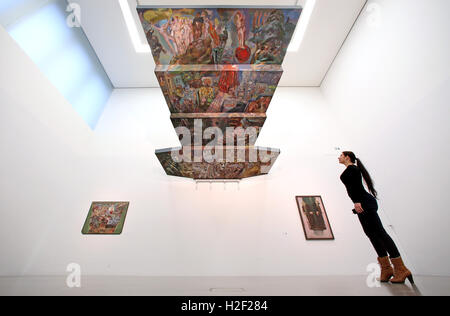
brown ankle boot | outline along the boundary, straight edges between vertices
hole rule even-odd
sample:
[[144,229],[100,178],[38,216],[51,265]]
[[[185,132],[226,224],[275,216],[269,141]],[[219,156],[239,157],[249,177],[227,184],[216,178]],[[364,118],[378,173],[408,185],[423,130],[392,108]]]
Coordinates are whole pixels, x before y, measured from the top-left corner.
[[381,268],[380,282],[388,282],[390,278],[394,275],[394,270],[392,267],[388,256],[384,256],[386,257],[379,257],[377,258]]
[[396,258],[390,258],[392,263],[394,266],[394,276],[390,281],[393,283],[404,283],[407,277],[411,284],[414,284],[412,273],[407,269],[402,260],[400,256]]

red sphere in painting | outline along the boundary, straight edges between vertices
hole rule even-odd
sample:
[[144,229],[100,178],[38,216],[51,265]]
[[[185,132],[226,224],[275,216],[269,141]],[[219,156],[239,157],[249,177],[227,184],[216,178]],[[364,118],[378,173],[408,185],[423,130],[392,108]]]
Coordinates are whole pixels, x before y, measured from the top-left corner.
[[246,46],[236,48],[235,53],[235,55],[238,61],[242,63],[248,60],[250,56],[251,52],[250,48],[249,47],[245,45]]

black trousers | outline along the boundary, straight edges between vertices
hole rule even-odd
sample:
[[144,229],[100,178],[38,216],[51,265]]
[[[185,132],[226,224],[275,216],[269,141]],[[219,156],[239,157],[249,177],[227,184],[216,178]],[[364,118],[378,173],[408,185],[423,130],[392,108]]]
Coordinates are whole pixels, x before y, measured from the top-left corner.
[[362,205],[364,211],[360,214],[357,215],[364,231],[367,236],[372,244],[376,252],[379,257],[384,257],[388,255],[392,258],[395,258],[400,256],[399,252],[394,242],[385,230],[377,212],[378,206],[371,203],[369,203],[373,205]]

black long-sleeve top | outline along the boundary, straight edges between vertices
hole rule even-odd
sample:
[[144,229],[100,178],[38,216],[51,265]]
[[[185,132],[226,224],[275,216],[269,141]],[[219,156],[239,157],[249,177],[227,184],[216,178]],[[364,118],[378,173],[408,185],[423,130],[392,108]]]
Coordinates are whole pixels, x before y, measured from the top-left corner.
[[355,165],[349,165],[340,176],[341,181],[343,182],[347,190],[349,196],[351,200],[355,203],[362,203],[375,200],[375,198],[365,190],[362,181],[362,175],[360,169]]

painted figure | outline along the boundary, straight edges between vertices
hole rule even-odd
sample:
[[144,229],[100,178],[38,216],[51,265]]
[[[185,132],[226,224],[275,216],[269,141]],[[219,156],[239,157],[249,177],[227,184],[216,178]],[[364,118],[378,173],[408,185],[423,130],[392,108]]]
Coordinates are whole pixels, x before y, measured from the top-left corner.
[[223,70],[220,74],[219,85],[218,84],[219,89],[219,93],[211,104],[207,111],[208,112],[221,112],[221,108],[223,103],[226,96],[232,96],[235,91],[235,87],[239,86],[239,82],[237,68],[233,65],[226,65]]
[[308,220],[308,224],[310,229],[314,231],[321,231],[326,230],[326,227],[324,219],[321,210],[320,206],[314,197],[304,197],[302,200],[302,209],[306,216]]
[[238,38],[239,44],[235,51],[235,55],[237,59],[240,63],[242,63],[246,62],[249,58],[251,54],[251,50],[250,49],[245,43],[245,31],[246,33],[245,24],[245,18],[241,11],[237,11],[234,17],[234,21],[237,31]]
[[193,40],[187,48],[185,53],[175,56],[170,63],[175,64],[208,64],[212,63],[212,42],[210,38],[203,38],[203,34],[204,20],[198,13],[192,22]]

